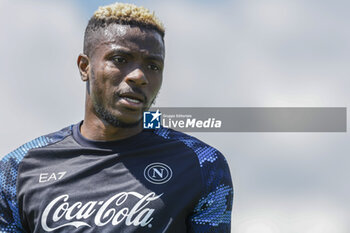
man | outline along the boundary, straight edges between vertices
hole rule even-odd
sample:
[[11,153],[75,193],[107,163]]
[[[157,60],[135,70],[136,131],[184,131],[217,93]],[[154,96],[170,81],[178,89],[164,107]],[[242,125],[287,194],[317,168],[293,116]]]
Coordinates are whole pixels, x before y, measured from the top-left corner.
[[230,226],[233,192],[229,169],[225,159],[220,152],[195,138],[170,129],[142,130],[142,115],[152,104],[161,86],[165,52],[164,47],[164,28],[158,19],[145,8],[129,4],[118,3],[99,8],[89,22],[85,32],[84,43],[84,53],[78,56],[78,65],[82,80],[86,82],[85,120],[54,133],[40,137],[23,145],[3,158],[0,164],[0,232],[153,232],[172,232],[176,233],[189,232],[230,232]]

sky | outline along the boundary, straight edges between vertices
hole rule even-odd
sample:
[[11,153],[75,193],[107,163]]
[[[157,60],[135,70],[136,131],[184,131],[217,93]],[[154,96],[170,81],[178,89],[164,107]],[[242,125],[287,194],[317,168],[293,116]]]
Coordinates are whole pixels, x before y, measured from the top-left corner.
[[[349,1],[337,0],[310,1],[290,0],[177,1],[150,0],[136,2],[155,11],[166,27],[166,59],[163,84],[155,106],[168,107],[348,107],[350,100],[349,88],[350,30]],[[195,136],[220,150],[228,160],[234,182],[235,192],[232,232],[239,233],[349,233],[350,188],[346,180],[350,176],[349,133],[191,133]],[[22,144],[38,136],[52,132],[82,120],[84,111],[84,84],[81,80],[76,65],[76,58],[82,50],[83,32],[89,18],[100,4],[114,3],[106,0],[101,1],[83,0],[72,1],[14,0],[0,0],[0,103],[1,107],[0,122],[0,156],[5,155]]]

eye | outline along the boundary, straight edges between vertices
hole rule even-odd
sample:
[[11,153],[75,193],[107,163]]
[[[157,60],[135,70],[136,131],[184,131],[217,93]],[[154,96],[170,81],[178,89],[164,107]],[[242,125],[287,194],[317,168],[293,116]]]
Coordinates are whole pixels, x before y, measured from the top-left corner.
[[114,57],[113,60],[117,63],[126,63],[127,61],[124,57],[118,56],[116,57]]
[[154,64],[150,64],[146,67],[148,67],[148,69],[155,71],[159,71],[160,69],[161,68]]

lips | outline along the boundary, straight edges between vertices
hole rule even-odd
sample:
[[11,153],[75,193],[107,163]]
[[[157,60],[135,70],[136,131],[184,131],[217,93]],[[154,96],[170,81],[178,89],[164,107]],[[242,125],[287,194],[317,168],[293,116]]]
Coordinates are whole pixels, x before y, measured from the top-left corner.
[[127,92],[119,94],[120,102],[122,104],[128,106],[126,107],[137,109],[135,108],[140,108],[144,105],[142,104],[145,103],[146,99],[143,95],[138,93],[132,92]]
[[131,101],[138,102],[145,102],[145,97],[143,95],[133,92],[128,92],[120,94],[119,93],[119,97],[127,99]]
[[132,102],[133,103],[137,103],[135,104],[139,103],[143,102],[138,99],[131,98],[127,97],[121,97],[127,100],[128,101]]

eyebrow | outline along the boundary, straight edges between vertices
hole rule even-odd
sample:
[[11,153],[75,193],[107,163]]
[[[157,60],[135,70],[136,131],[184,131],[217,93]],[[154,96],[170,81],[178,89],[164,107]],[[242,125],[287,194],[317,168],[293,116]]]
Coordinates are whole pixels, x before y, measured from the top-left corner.
[[125,48],[117,47],[119,48],[114,48],[109,51],[108,50],[108,55],[115,54],[121,54],[125,55],[132,56],[132,54],[131,50]]
[[[133,57],[133,51],[127,48],[121,47],[117,46],[119,47],[113,48],[108,52],[108,55],[115,54],[121,54]],[[141,52],[142,56],[143,56],[150,60],[155,60],[161,62],[165,61],[164,60],[163,56],[158,55],[154,54],[149,54],[145,55],[145,51],[144,53],[141,49]]]
[[148,55],[146,55],[147,57],[147,59],[154,60],[161,62],[165,61],[164,60],[163,56],[156,55],[152,54]]

